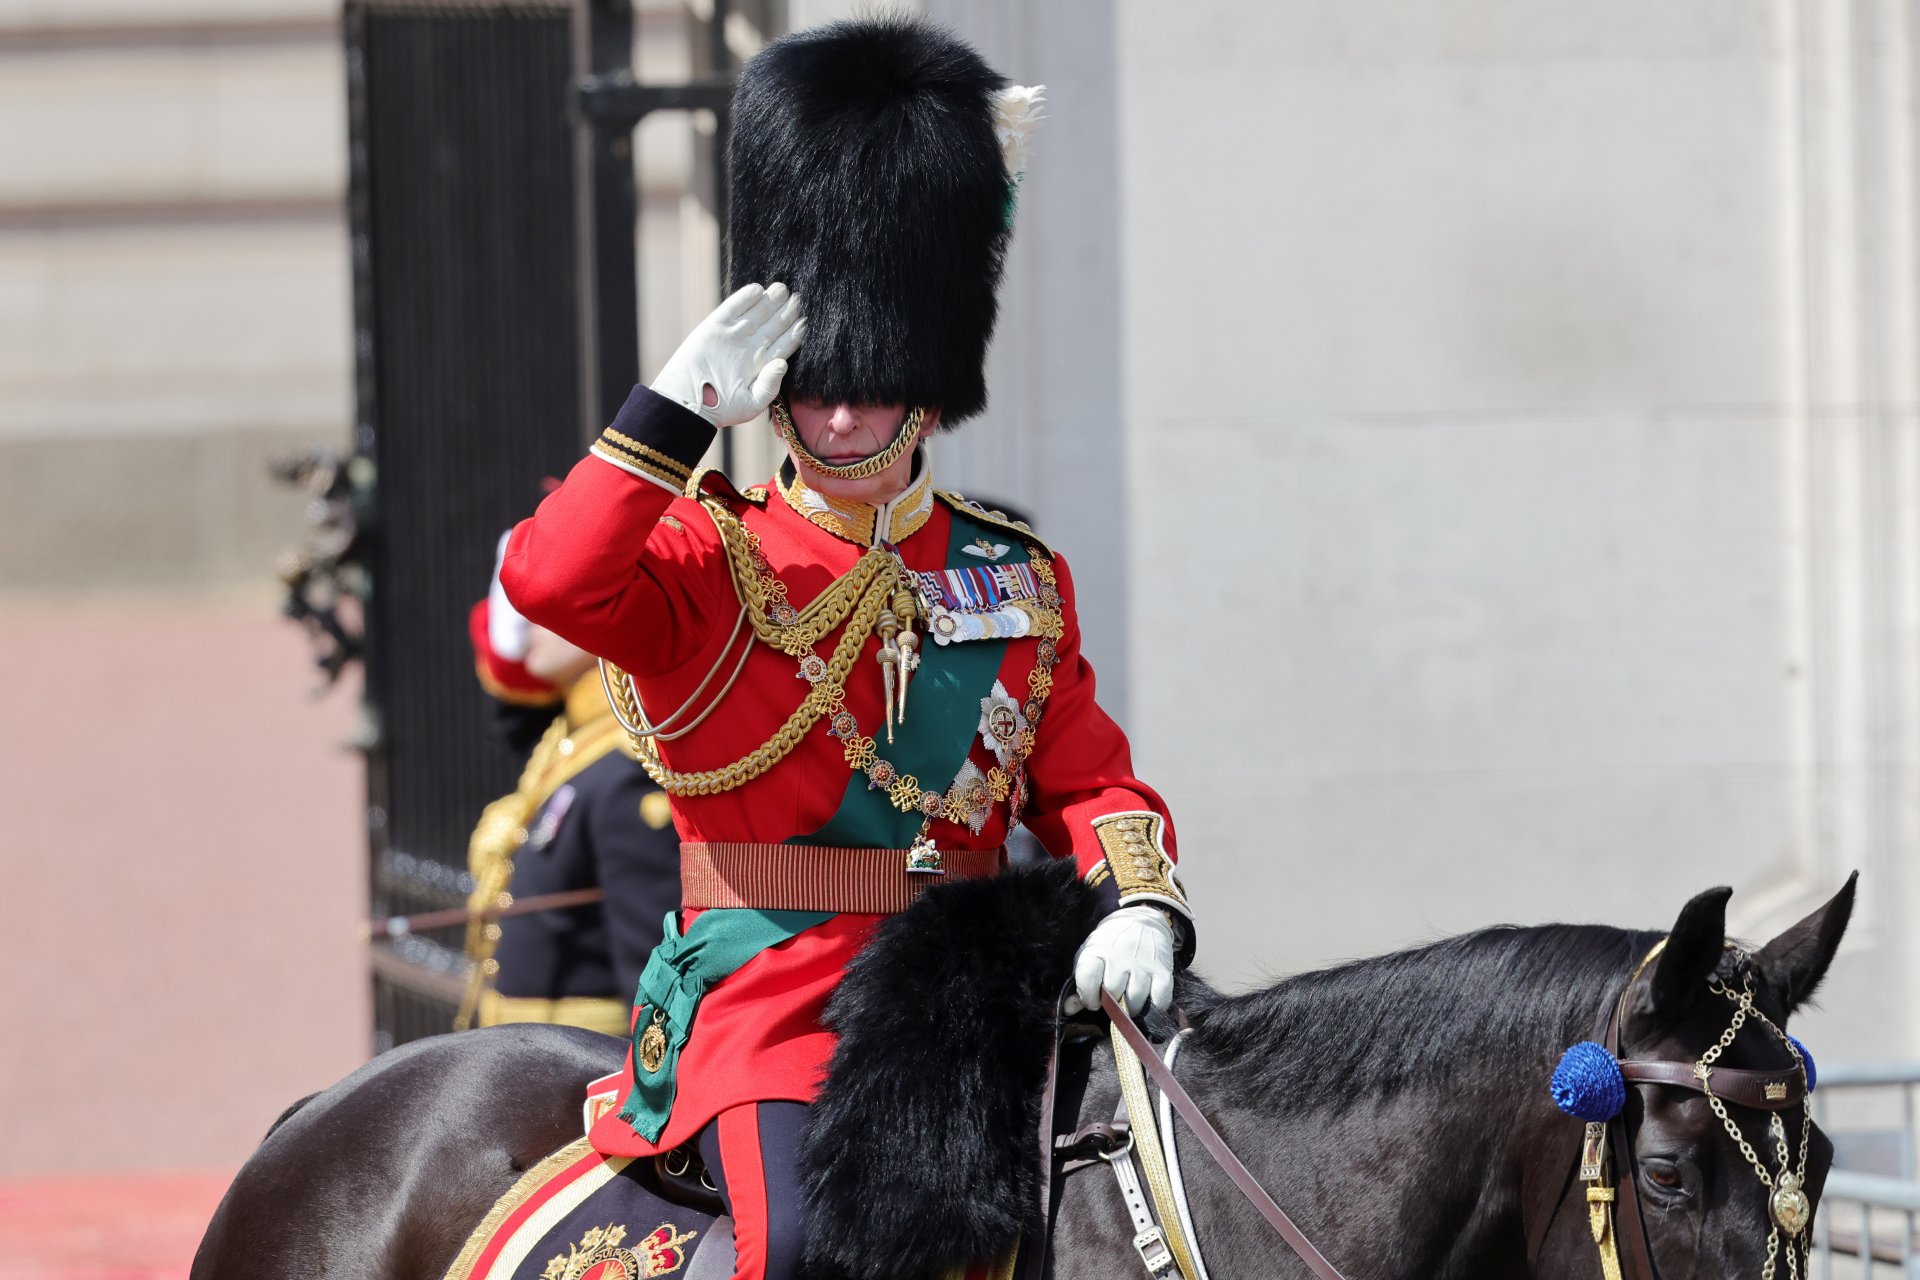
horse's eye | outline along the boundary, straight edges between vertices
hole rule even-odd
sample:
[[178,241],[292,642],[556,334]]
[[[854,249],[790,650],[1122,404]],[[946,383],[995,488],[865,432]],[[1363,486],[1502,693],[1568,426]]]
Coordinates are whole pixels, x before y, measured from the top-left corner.
[[1650,1162],[1643,1165],[1644,1175],[1651,1184],[1664,1190],[1679,1190],[1683,1185],[1683,1176],[1676,1166],[1662,1162]]

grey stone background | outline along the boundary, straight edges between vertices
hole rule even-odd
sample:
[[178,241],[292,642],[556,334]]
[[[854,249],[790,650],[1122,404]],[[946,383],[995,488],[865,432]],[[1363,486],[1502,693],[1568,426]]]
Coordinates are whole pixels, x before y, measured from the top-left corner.
[[1862,909],[1809,1036],[1831,1059],[1915,1052],[1916,584],[1914,6],[1900,3],[1718,0],[1593,4],[1521,2],[928,3],[1017,79],[1048,83],[1053,108],[1024,197],[991,413],[957,467],[981,485],[1010,474],[1098,593],[1099,655],[1147,776],[1171,801],[1205,931],[1201,966],[1231,985],[1497,921],[1596,920],[1659,927],[1698,889],[1734,884],[1734,928],[1766,939],[1862,871]]

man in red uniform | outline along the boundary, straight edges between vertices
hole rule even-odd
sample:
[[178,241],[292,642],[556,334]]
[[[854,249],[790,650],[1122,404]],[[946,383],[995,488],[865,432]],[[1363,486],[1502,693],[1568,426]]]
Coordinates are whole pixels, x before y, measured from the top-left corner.
[[[1192,951],[1192,930],[1163,801],[1134,776],[1125,736],[1096,703],[1065,561],[1026,528],[937,488],[919,439],[979,413],[1000,269],[1037,92],[1009,86],[966,45],[923,23],[889,19],[832,25],[778,40],[744,68],[733,111],[730,273],[737,291],[696,329],[508,545],[501,581],[521,612],[614,665],[616,705],[648,733],[641,757],[670,796],[682,848],[682,910],[639,981],[626,1091],[594,1126],[593,1144],[607,1154],[648,1155],[697,1141],[735,1219],[740,1277],[794,1275],[805,1232],[791,1174],[801,1126],[833,1047],[819,1018],[845,967],[880,922],[932,882],[997,871],[1007,830],[1023,820],[1054,856],[1072,859],[1114,906],[1077,954],[1075,1002],[1092,1008],[1103,987],[1134,1010],[1169,1002],[1176,962]],[[696,465],[716,434],[769,411],[791,457],[767,486],[743,491]]]

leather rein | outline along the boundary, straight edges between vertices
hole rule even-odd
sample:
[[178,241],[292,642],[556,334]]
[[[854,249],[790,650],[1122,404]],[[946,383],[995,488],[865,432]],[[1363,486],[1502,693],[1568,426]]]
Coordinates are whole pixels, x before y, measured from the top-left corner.
[[1161,1060],[1152,1043],[1111,995],[1103,991],[1100,999],[1116,1033],[1122,1037],[1137,1056],[1142,1067],[1185,1120],[1204,1149],[1254,1207],[1316,1276],[1324,1280],[1346,1280],[1280,1207],[1235,1154],[1182,1085]]
[[[1625,1274],[1635,1274],[1639,1280],[1658,1280],[1638,1190],[1638,1168],[1628,1124],[1628,1107],[1623,1105],[1608,1122],[1587,1122],[1573,1166],[1546,1185],[1552,1200],[1537,1203],[1528,1237],[1528,1262],[1534,1264],[1573,1180],[1586,1181],[1590,1232],[1600,1250],[1605,1280],[1622,1280]],[[1638,981],[1667,944],[1663,938],[1634,969],[1617,998],[1607,1004],[1599,1042],[1617,1062],[1624,1082],[1682,1088],[1750,1110],[1779,1113],[1804,1104],[1808,1094],[1806,1078],[1799,1066],[1773,1071],[1712,1067],[1676,1060],[1619,1058],[1620,1041],[1629,999]],[[1633,1272],[1623,1272],[1618,1257],[1622,1243]],[[1774,1202],[1770,1195],[1769,1216],[1783,1227]],[[1807,1224],[1803,1222],[1788,1233],[1795,1237]],[[1612,1219],[1618,1210],[1618,1230]]]
[[[1110,994],[1102,992],[1101,1000],[1114,1034],[1129,1047],[1143,1069],[1192,1130],[1201,1145],[1247,1199],[1320,1280],[1346,1280],[1257,1181],[1162,1060],[1154,1045]],[[1122,1125],[1095,1124],[1073,1134],[1056,1136],[1054,1130],[1060,1050],[1060,1003],[1056,1001],[1055,1050],[1043,1093],[1039,1132],[1042,1146],[1039,1217],[1031,1249],[1022,1247],[1021,1280],[1039,1280],[1046,1274],[1056,1185],[1065,1170],[1055,1168],[1056,1159],[1065,1157],[1067,1170],[1088,1162],[1071,1158],[1094,1141],[1101,1159],[1124,1159],[1124,1154],[1098,1150],[1098,1144],[1125,1135],[1122,1141],[1131,1144],[1133,1131]]]

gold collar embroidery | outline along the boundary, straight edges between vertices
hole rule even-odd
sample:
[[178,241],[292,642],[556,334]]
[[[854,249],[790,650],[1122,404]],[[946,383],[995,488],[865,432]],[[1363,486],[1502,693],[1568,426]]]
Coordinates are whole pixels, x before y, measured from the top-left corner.
[[899,545],[925,525],[932,514],[935,495],[928,458],[922,453],[916,460],[916,472],[907,489],[896,498],[877,507],[866,503],[832,498],[808,486],[790,460],[782,465],[775,482],[782,497],[795,512],[832,534],[866,548],[883,541]]

